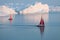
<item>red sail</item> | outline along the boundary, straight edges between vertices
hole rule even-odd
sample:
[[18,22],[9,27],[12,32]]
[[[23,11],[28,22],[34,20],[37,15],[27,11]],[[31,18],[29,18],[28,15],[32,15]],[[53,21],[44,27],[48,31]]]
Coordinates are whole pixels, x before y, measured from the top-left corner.
[[44,27],[44,21],[41,16],[41,19],[39,25],[36,26],[38,27]]
[[44,26],[44,21],[41,16],[41,19],[40,24],[43,24]]

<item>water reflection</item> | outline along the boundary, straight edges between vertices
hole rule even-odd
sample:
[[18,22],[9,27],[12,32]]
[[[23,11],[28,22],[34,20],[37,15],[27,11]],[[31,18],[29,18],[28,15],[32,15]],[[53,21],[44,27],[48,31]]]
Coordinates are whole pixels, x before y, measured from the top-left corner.
[[12,24],[12,20],[8,20],[10,21],[10,24]]
[[46,27],[43,26],[41,27],[37,27],[40,29],[41,39],[42,40],[44,35],[44,28]]
[[8,18],[10,17],[0,17],[0,24],[4,24],[8,23]]
[[35,25],[39,23],[41,19],[41,15],[42,16],[46,24],[48,22],[48,18],[49,14],[47,13],[43,13],[45,14],[38,14],[28,15],[24,15],[24,21],[26,24],[30,24],[33,25],[31,24]]

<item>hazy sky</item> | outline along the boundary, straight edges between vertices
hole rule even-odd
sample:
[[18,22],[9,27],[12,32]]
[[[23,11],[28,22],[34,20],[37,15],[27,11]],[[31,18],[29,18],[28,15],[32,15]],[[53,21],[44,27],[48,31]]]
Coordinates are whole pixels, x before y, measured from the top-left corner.
[[30,5],[35,3],[36,2],[40,2],[44,4],[48,4],[50,6],[60,6],[60,0],[0,0],[0,7],[2,5],[6,5],[13,8],[20,9],[24,9],[26,7],[30,6]]

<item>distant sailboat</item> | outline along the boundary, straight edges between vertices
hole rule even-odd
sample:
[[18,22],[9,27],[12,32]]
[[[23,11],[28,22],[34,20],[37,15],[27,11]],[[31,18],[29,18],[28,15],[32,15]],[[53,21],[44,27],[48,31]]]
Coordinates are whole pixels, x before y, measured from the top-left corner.
[[38,27],[44,27],[44,21],[42,17],[41,16],[41,20],[39,24],[39,25],[36,26]]
[[12,19],[13,21],[12,14],[11,15],[10,13],[8,21],[9,19],[10,23],[11,25],[12,23]]
[[9,20],[13,20],[11,13],[10,16]]

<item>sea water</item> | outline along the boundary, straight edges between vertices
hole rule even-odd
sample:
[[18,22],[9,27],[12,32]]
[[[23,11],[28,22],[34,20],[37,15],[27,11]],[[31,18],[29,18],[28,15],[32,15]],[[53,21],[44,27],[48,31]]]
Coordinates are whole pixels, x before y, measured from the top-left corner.
[[[22,14],[18,15],[18,14],[13,17],[13,20],[9,20],[8,21],[9,17],[0,17],[0,40],[60,40],[60,12],[48,12],[50,13],[41,14],[43,15],[39,14],[35,14],[25,15]],[[41,15],[43,18],[45,23],[45,27],[38,27],[35,25],[38,25],[40,21]]]

